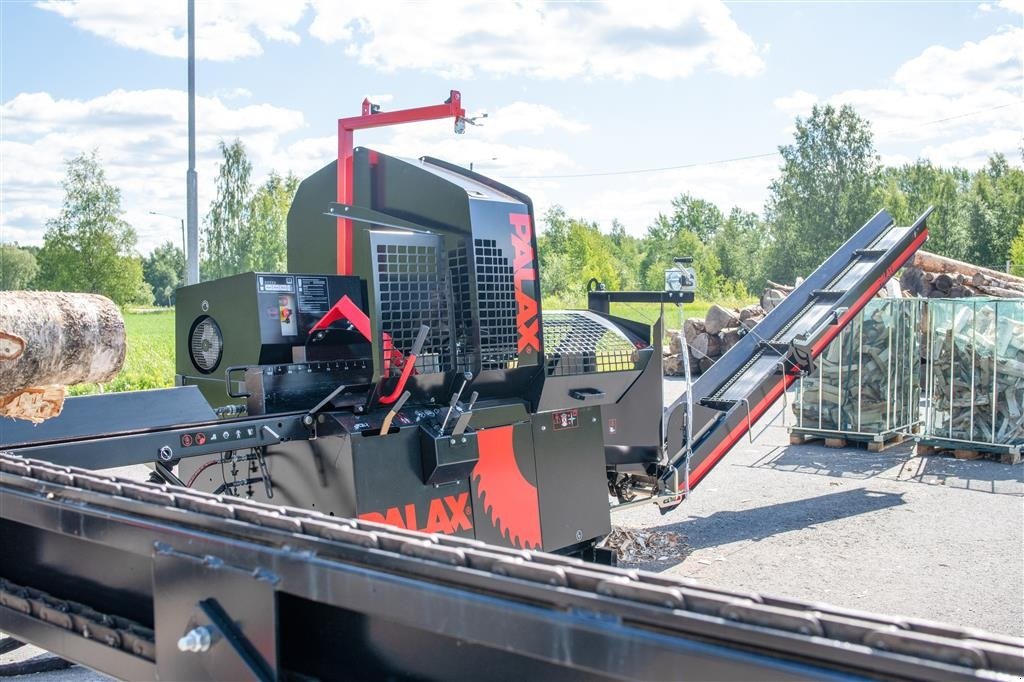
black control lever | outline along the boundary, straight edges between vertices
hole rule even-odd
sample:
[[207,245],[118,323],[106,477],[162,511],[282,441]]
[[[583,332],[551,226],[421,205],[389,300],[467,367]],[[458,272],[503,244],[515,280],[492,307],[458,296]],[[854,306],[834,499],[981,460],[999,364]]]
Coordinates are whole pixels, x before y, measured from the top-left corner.
[[447,424],[453,413],[461,395],[468,383],[472,378],[472,374],[467,372],[463,374],[463,379],[461,384],[457,391],[452,395],[447,413],[441,425],[440,432],[443,436],[445,432]]
[[453,436],[462,436],[465,432],[472,417],[472,411],[479,394],[475,391],[471,393],[468,405],[460,414],[453,429]]

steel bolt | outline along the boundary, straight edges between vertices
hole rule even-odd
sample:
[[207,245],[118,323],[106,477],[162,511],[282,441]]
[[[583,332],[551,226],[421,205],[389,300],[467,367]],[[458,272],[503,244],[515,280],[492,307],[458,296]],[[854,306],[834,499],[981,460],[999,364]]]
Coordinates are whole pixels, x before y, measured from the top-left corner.
[[160,460],[165,462],[170,461],[173,457],[173,451],[170,446],[164,445],[159,449],[158,454]]
[[450,441],[450,445],[454,445],[456,444],[456,440],[455,438],[451,438]]
[[464,444],[467,442],[467,438],[463,436],[460,442]]
[[211,642],[211,632],[207,627],[199,626],[191,630],[178,640],[177,645],[178,650],[182,652],[205,652],[210,648]]
[[546,431],[546,426],[542,425],[540,428],[541,431]]

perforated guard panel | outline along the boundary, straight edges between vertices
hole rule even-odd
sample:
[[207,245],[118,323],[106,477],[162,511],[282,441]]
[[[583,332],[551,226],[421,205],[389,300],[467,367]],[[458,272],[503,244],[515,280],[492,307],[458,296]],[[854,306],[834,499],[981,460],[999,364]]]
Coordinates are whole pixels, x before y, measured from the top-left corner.
[[453,322],[456,346],[457,370],[461,372],[475,371],[475,344],[473,330],[472,312],[471,271],[467,256],[465,241],[462,241],[457,248],[449,251],[449,272],[452,290]]
[[452,370],[449,305],[445,294],[446,282],[439,258],[440,238],[428,235],[410,235],[391,233],[374,233],[372,244],[380,329],[390,335],[394,347],[406,354],[411,348],[422,324],[429,325],[430,332],[415,365],[420,373],[433,373]]
[[630,371],[639,369],[637,347],[623,332],[600,317],[591,313],[570,311],[548,311],[543,315],[542,324],[546,348],[547,372],[549,376],[585,374],[603,372]]
[[477,238],[474,242],[479,308],[481,349],[481,369],[502,369],[512,366],[518,356],[518,344],[514,274],[511,257],[498,247],[495,240]]

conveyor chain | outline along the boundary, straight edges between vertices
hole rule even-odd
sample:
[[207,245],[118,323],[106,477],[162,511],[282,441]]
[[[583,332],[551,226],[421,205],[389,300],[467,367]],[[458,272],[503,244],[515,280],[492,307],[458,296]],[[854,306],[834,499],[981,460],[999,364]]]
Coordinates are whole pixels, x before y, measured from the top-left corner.
[[0,578],[0,607],[8,608],[49,624],[151,661],[155,659],[153,631],[139,624],[117,616],[101,613],[89,607],[69,600],[59,599],[38,590],[21,586]]
[[[899,618],[749,592],[708,587],[691,580],[674,578],[638,570],[595,565],[558,555],[490,546],[476,540],[414,532],[365,521],[333,517],[318,512],[269,505],[233,497],[214,496],[194,490],[129,481],[87,471],[0,453],[0,496],[16,491],[60,503],[101,508],[117,514],[128,514],[186,525],[252,542],[307,551],[323,560],[337,557],[388,570],[516,598],[561,609],[597,609],[620,619],[664,632],[762,650],[774,648],[783,656],[842,659],[847,670],[872,670],[884,676],[913,678],[930,676],[995,679],[1024,673],[1024,640],[910,618]],[[40,614],[53,609],[66,615],[72,629],[91,628],[125,647],[147,646],[153,635],[131,624],[0,581],[0,605],[25,610],[27,603]]]

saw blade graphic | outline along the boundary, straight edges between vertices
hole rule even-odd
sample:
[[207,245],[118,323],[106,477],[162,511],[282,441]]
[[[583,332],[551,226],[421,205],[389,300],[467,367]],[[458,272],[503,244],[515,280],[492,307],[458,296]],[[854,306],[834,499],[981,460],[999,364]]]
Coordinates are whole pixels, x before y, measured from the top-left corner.
[[471,476],[476,483],[484,509],[501,535],[517,548],[541,549],[541,535],[537,489],[525,479],[516,461],[513,445],[513,426],[486,429],[478,432],[479,458]]

